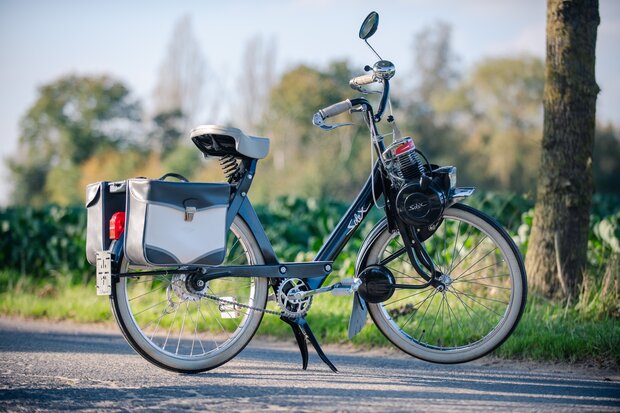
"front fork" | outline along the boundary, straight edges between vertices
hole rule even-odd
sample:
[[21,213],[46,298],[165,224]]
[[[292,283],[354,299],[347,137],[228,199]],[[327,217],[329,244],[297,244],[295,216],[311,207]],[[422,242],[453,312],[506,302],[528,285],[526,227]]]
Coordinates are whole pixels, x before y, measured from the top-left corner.
[[416,229],[406,225],[396,216],[397,226],[403,240],[405,251],[415,271],[427,282],[419,285],[397,285],[396,288],[423,289],[431,286],[435,288],[441,287],[445,288],[441,280],[442,273],[436,269],[432,259],[419,239]]
[[[415,270],[426,282],[418,285],[395,285],[396,288],[417,289],[423,289],[431,286],[435,288],[441,287],[445,287],[441,281],[442,273],[436,269],[432,259],[426,250],[419,238],[417,233],[417,229],[407,224],[399,217],[395,207],[396,203],[395,201],[396,197],[391,183],[385,171],[383,171],[383,183],[386,202],[385,209],[389,229],[392,233],[397,230],[401,235],[404,245],[405,246],[391,256],[395,258],[402,254],[402,252],[406,252],[411,263]],[[382,263],[386,264],[390,257]],[[438,228],[437,225],[432,232]]]

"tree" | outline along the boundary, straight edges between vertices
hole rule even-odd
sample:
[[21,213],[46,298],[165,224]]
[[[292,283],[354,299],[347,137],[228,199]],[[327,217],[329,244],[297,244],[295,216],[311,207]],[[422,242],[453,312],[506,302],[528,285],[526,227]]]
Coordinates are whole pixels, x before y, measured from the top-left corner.
[[458,145],[464,149],[467,159],[462,159],[463,171],[470,177],[475,177],[476,184],[495,189],[509,189],[513,191],[529,192],[535,185],[539,155],[540,136],[542,128],[542,99],[544,84],[544,64],[540,59],[530,56],[487,58],[478,63],[454,92],[446,94],[434,104],[439,120],[448,119],[451,124],[459,128],[465,136]]
[[434,98],[452,87],[459,78],[459,72],[454,68],[455,63],[458,59],[451,47],[451,38],[452,28],[448,23],[442,22],[437,22],[434,26],[430,26],[424,29],[415,35],[414,44],[414,62],[415,74],[419,79],[416,89],[419,101],[430,106]]
[[180,139],[183,134],[183,128],[184,116],[180,109],[177,109],[159,113],[152,118],[153,126],[149,134],[151,146],[156,148],[160,153],[162,158],[174,150],[177,146]]
[[275,70],[276,49],[274,40],[266,41],[259,36],[255,36],[248,41],[245,47],[241,65],[242,69],[237,81],[238,95],[238,103],[233,109],[233,115],[240,120],[241,127],[252,130],[259,126],[268,108],[269,95],[276,81]]
[[[369,144],[367,130],[363,127],[345,127],[329,132],[322,131],[312,125],[312,116],[317,110],[351,97],[351,91],[347,83],[353,75],[346,62],[332,62],[328,67],[322,70],[301,65],[287,71],[273,88],[269,97],[269,109],[265,117],[263,129],[266,135],[271,138],[271,149],[269,158],[263,163],[259,172],[264,177],[262,182],[268,182],[270,186],[264,187],[258,186],[253,188],[253,195],[265,198],[292,191],[296,194],[307,196],[334,196],[341,199],[353,194],[370,173]],[[348,120],[344,114],[332,121],[339,122]],[[278,186],[272,185],[277,180]],[[355,142],[357,136],[361,137]]]
[[596,100],[599,89],[595,80],[595,48],[599,21],[598,0],[549,0],[547,8],[547,51],[543,105],[544,109],[544,124],[541,163],[538,179],[537,198],[533,225],[526,262],[526,267],[533,287],[547,296],[570,297],[576,294],[586,267],[588,231],[592,192],[592,154],[595,129],[595,116]]
[[99,150],[106,147],[121,147],[129,145],[136,133],[141,117],[140,104],[131,97],[129,89],[122,83],[107,76],[86,76],[68,75],[40,88],[38,98],[20,122],[21,132],[16,156],[8,161],[14,185],[12,204],[40,204],[52,201],[67,203],[81,200],[82,189],[78,190],[79,172],[78,166]]
[[158,81],[154,93],[154,118],[161,114],[181,113],[183,119],[182,130],[189,130],[194,126],[202,109],[206,82],[205,74],[206,70],[206,60],[203,54],[199,43],[193,31],[191,17],[187,15],[181,18],[176,24],[168,47],[166,56],[161,66]]
[[[413,69],[411,78],[416,80],[414,85],[395,86],[392,90],[392,94],[395,98],[395,106],[400,108],[396,117],[403,131],[412,135],[425,154],[435,163],[454,162],[454,156],[453,149],[457,143],[461,141],[460,133],[454,127],[452,120],[442,119],[443,113],[438,113],[436,105],[444,96],[452,93],[460,78],[460,74],[456,67],[458,59],[452,48],[451,39],[452,28],[448,23],[438,22],[433,25],[424,28],[414,36],[412,51],[413,59]],[[396,82],[404,82],[401,78]]]

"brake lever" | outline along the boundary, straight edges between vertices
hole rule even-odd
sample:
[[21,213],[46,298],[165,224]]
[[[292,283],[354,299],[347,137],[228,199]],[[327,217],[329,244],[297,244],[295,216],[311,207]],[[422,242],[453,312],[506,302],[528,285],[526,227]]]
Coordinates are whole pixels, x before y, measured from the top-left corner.
[[353,123],[351,122],[332,124],[325,124],[325,120],[322,115],[318,112],[314,114],[312,122],[313,124],[314,125],[322,129],[327,131],[335,129],[340,127],[345,126],[353,125]]

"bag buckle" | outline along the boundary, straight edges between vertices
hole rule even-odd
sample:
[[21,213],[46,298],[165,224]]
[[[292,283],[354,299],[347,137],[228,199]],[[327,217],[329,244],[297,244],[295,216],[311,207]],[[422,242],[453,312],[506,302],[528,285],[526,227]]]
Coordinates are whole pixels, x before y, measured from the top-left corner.
[[194,215],[196,212],[196,207],[188,206],[186,206],[185,209],[185,221],[190,222],[193,220]]

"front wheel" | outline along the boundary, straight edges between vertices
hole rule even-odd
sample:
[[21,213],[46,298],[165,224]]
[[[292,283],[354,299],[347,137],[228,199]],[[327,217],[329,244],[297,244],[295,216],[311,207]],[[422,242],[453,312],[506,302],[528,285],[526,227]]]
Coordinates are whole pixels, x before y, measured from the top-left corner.
[[[186,280],[187,274],[148,276],[139,277],[139,272],[145,269],[131,267],[124,258],[121,265],[121,272],[135,272],[135,276],[122,278],[112,286],[111,303],[116,320],[129,344],[142,356],[159,367],[178,372],[194,373],[212,369],[230,360],[246,346],[259,326],[267,300],[268,282],[266,278],[253,278],[227,277],[208,281],[201,292],[194,291]],[[249,227],[237,216],[232,224],[227,247],[227,256],[222,265],[258,265],[264,263],[259,247]],[[226,302],[204,297],[204,295],[220,298]]]
[[[373,320],[381,332],[397,347],[411,355],[427,361],[442,363],[457,363],[469,361],[486,355],[504,342],[515,328],[522,314],[526,300],[526,275],[519,251],[510,237],[497,222],[486,215],[468,206],[456,204],[445,211],[441,224],[424,245],[442,276],[445,288],[407,289],[397,289],[393,296],[383,303],[369,305],[369,311]],[[368,253],[366,265],[383,264],[392,272],[398,284],[421,284],[425,281],[416,273],[409,261],[406,253],[397,253],[404,246],[399,234],[390,232],[384,222],[383,228]]]

